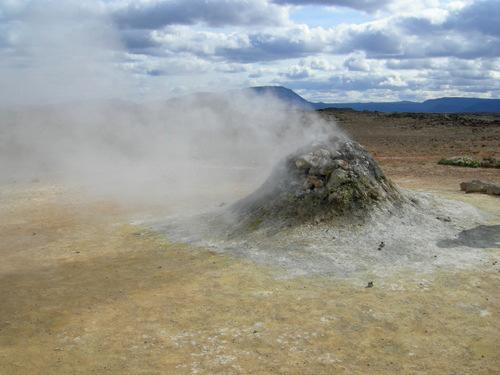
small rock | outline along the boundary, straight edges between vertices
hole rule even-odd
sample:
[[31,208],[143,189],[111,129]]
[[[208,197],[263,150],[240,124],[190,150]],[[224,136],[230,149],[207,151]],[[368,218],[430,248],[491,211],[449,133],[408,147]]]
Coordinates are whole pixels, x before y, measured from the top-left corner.
[[295,162],[295,166],[300,170],[304,170],[310,167],[309,163],[303,159],[297,159]]
[[328,189],[336,189],[343,185],[349,177],[347,173],[344,170],[340,169],[336,169],[332,174],[327,185]]
[[381,242],[380,243],[378,247],[379,252],[381,250],[385,247],[385,243],[383,241]]
[[324,183],[324,182],[315,176],[309,175],[306,180],[309,188],[317,189],[323,187]]
[[338,159],[334,161],[333,164],[335,168],[340,168],[346,170],[350,169],[349,168],[349,164],[346,160],[340,159]]
[[366,287],[364,288],[373,288],[374,286],[374,285],[373,281],[369,281]]
[[446,222],[451,222],[451,218],[448,216],[443,217],[439,216],[436,217],[436,218],[441,221]]

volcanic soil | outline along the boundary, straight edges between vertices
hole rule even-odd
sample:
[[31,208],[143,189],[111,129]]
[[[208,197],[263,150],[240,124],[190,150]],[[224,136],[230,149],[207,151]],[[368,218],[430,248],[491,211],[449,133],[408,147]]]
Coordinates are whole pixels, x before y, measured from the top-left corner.
[[[439,268],[431,272],[402,272],[383,277],[367,273],[365,278],[356,282],[319,276],[280,278],[273,268],[205,249],[170,243],[162,236],[132,223],[140,215],[162,215],[169,207],[126,206],[111,200],[99,200],[71,187],[52,184],[42,180],[29,183],[13,182],[0,188],[0,374],[362,374],[500,374],[498,344],[500,337],[500,247],[477,249],[486,255],[483,263],[470,268]],[[337,119],[343,129],[372,153],[388,177],[404,188],[431,192],[438,196],[467,202],[490,214],[489,225],[500,225],[500,198],[479,194],[463,194],[457,185],[464,180],[477,179],[500,184],[500,169],[473,169],[436,165],[439,158],[464,155],[477,157],[500,156],[500,125],[498,117],[363,113],[340,110],[325,110],[320,115]]]

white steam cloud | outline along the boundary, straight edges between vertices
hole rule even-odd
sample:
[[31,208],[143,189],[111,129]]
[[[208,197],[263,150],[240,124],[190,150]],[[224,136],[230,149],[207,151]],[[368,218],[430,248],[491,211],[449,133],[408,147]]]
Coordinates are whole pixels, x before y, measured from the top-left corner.
[[3,49],[0,70],[1,99],[0,115],[0,183],[37,178],[79,185],[99,194],[107,194],[122,200],[145,200],[151,202],[187,202],[192,205],[228,202],[256,187],[266,176],[279,159],[300,146],[333,133],[332,124],[324,122],[314,114],[298,111],[269,96],[255,96],[250,93],[234,92],[218,95],[195,95],[187,98],[162,102],[144,100],[139,105],[128,100],[133,94],[129,79],[117,65],[116,58],[120,53],[120,44],[115,31],[106,18],[78,7],[52,2],[37,2],[20,14],[17,41],[9,50]]
[[11,10],[5,46],[0,47],[0,107],[16,105],[42,105],[55,103],[115,98],[119,95],[129,95],[131,87],[123,71],[119,69],[119,58],[121,54],[121,45],[118,33],[111,22],[105,15],[79,5],[73,1],[38,1],[19,1],[19,6]]

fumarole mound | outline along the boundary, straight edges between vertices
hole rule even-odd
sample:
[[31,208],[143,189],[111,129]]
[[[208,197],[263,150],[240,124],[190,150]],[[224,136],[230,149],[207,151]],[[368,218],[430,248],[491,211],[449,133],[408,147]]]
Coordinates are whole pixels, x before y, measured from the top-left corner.
[[[486,246],[475,239],[479,232],[484,237],[486,216],[473,207],[462,202],[445,200],[428,194],[408,191],[401,192],[383,173],[372,156],[357,143],[345,138],[334,138],[304,147],[280,161],[264,184],[252,194],[230,206],[193,216],[173,216],[153,225],[152,229],[164,233],[171,242],[190,243],[273,267],[290,275],[328,274],[337,277],[356,277],[368,272],[372,275],[388,275],[390,271],[414,269],[420,272],[429,271],[437,267],[470,267],[484,262],[489,253],[476,250]],[[487,237],[487,246],[491,246],[496,239]],[[497,228],[486,228],[491,232]]]
[[312,144],[299,150],[282,161],[263,185],[254,193],[230,207],[231,211],[236,214],[236,221],[240,227],[251,230],[272,224],[294,225],[310,222],[316,223],[342,217],[353,216],[363,217],[367,212],[383,204],[400,205],[405,199],[391,181],[387,179],[373,157],[360,145],[354,141],[335,137],[325,142]]

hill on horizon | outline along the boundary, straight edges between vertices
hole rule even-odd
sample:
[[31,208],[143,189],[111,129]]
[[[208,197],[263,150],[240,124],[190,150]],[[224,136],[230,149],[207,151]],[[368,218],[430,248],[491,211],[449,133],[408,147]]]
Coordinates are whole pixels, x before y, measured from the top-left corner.
[[310,102],[303,98],[292,90],[282,86],[259,86],[243,89],[241,91],[250,91],[260,95],[264,94],[273,96],[293,106],[299,107],[303,109],[320,109],[333,108],[352,109],[360,111],[401,112],[445,113],[500,113],[500,99],[469,98],[465,97],[446,97],[427,100],[423,102],[402,101],[394,102],[366,102],[334,103]]

